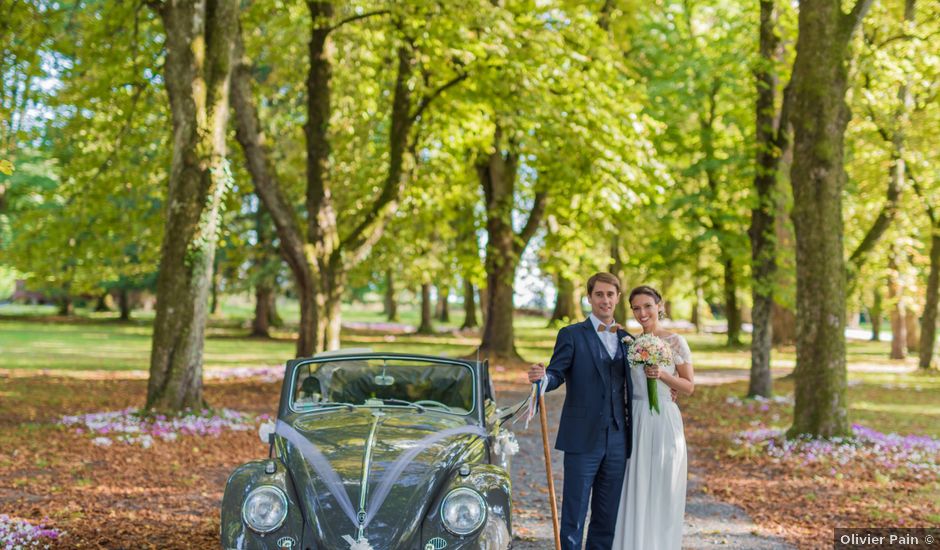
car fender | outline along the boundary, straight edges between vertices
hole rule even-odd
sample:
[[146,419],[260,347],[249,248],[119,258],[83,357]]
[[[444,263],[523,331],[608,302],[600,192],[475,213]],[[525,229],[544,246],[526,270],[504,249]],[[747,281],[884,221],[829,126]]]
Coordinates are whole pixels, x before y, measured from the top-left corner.
[[[495,465],[487,464],[471,464],[469,475],[457,474],[444,486],[424,520],[422,531],[422,548],[434,548],[433,539],[441,539],[446,542],[446,549],[453,550],[464,548],[502,550],[509,547],[512,530],[511,516],[512,506],[510,476],[505,470]],[[444,527],[441,517],[441,508],[444,497],[451,491],[461,487],[472,488],[482,496],[487,507],[485,522],[479,530],[469,535],[463,536],[454,535]]]
[[[293,484],[286,469],[279,460],[270,459],[249,462],[237,467],[227,480],[221,507],[221,545],[223,549],[254,550],[300,547],[303,535],[304,522],[301,508],[293,488]],[[244,501],[252,490],[263,485],[274,486],[282,490],[287,497],[288,505],[287,515],[282,525],[270,533],[257,533],[248,527],[242,518],[242,508]],[[271,463],[275,466],[273,473],[266,473],[266,466],[270,470]]]

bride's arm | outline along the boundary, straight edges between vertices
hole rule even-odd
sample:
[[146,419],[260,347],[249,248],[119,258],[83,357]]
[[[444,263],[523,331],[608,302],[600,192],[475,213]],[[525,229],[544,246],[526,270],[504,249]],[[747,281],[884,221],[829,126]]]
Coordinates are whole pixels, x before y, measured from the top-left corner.
[[668,386],[683,395],[687,396],[692,395],[694,390],[693,373],[693,368],[691,362],[676,365],[676,371],[677,375],[672,375],[661,369],[658,370],[659,378]]

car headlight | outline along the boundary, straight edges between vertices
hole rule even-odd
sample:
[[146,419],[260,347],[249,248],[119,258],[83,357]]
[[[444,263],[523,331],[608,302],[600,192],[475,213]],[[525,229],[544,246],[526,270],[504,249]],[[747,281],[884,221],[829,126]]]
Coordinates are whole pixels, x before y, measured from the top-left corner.
[[259,533],[268,533],[277,529],[282,525],[287,515],[287,497],[282,490],[274,486],[267,485],[254,488],[245,500],[242,507],[242,517],[245,523],[253,530]]
[[477,530],[484,523],[486,516],[486,507],[483,497],[477,492],[468,488],[457,488],[447,494],[442,503],[441,514],[443,525],[447,530],[456,535],[467,535]]

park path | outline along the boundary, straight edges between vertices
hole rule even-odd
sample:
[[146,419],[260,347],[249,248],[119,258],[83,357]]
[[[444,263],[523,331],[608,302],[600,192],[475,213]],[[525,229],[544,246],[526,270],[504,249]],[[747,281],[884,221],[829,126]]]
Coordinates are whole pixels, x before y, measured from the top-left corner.
[[[514,550],[545,550],[554,548],[542,442],[539,422],[536,416],[526,429],[521,418],[512,428],[520,445],[520,452],[513,457],[512,476],[514,507]],[[683,548],[704,549],[719,547],[742,549],[790,549],[794,547],[782,539],[760,535],[756,526],[743,509],[720,501],[703,491],[699,462],[700,458],[690,449],[689,463],[690,467],[683,541]],[[564,387],[546,395],[550,443],[554,441],[564,396]],[[498,396],[500,403],[505,406],[525,398],[525,385],[515,385],[511,388],[503,387]],[[560,506],[563,477],[561,452],[552,449],[552,465],[558,502]]]

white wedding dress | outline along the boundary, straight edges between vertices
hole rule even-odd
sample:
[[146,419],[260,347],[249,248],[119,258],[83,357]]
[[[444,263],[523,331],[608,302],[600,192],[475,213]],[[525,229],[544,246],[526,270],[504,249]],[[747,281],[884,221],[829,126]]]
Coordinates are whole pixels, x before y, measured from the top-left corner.
[[[618,511],[613,550],[676,550],[681,548],[687,484],[687,454],[682,417],[676,404],[672,400],[668,386],[661,381],[657,381],[660,412],[650,411],[647,393],[647,380],[642,368],[630,367],[633,387],[633,438],[632,455],[628,462]],[[672,375],[676,373],[676,364],[691,363],[691,353],[686,340],[677,334],[663,338],[671,347],[674,362],[666,368]]]

